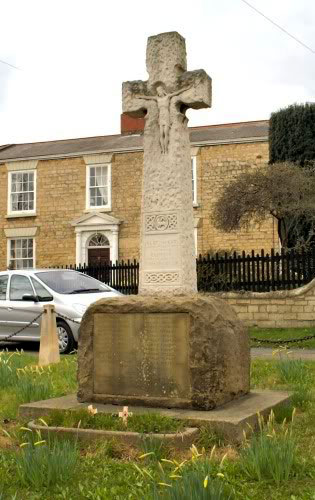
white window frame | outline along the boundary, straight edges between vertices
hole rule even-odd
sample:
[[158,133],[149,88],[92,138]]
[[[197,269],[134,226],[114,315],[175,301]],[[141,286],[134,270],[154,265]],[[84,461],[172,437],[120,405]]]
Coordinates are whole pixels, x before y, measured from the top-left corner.
[[[37,186],[37,173],[36,169],[32,169],[28,170],[16,170],[8,172],[8,204],[7,208],[8,212],[8,215],[15,216],[25,216],[36,215],[36,208]],[[12,191],[11,193],[12,185],[12,174],[34,173],[34,208],[31,210],[12,210]]]
[[[111,163],[95,163],[86,165],[86,211],[111,211]],[[101,206],[90,206],[90,169],[96,167],[107,167],[108,181],[108,204]]]
[[192,174],[192,186],[193,184],[192,190],[193,202],[193,206],[198,206],[197,195],[197,157],[195,156],[191,156]]
[[[7,267],[9,267],[11,262],[11,241],[18,240],[29,239],[33,240],[33,268],[36,268],[36,240],[34,237],[24,236],[19,236],[17,237],[8,238],[7,241]],[[31,269],[29,268],[22,268],[25,269]]]

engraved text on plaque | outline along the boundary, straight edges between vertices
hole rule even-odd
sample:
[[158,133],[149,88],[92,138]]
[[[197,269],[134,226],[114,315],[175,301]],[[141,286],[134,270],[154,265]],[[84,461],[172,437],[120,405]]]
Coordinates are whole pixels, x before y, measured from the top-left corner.
[[188,362],[188,345],[189,313],[128,313],[126,314],[96,314],[94,320],[94,393],[114,395],[186,398],[190,396],[190,386]]

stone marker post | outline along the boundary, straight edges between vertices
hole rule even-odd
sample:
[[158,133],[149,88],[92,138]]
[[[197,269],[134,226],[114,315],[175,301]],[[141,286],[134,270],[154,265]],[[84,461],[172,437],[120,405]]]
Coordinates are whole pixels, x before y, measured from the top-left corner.
[[204,70],[187,71],[185,40],[176,31],[149,37],[147,46],[146,65],[149,76],[148,81],[130,81],[123,83],[123,112],[134,117],[145,117],[144,144],[144,165],[142,194],[140,253],[140,273],[139,294],[153,294],[169,292],[173,294],[196,293],[197,287],[192,196],[192,184],[190,143],[185,112],[189,108],[199,109],[211,106],[211,80]]
[[42,366],[60,362],[59,343],[57,331],[55,308],[53,305],[47,305],[43,306],[44,312],[41,323],[40,342],[39,360],[38,364]]

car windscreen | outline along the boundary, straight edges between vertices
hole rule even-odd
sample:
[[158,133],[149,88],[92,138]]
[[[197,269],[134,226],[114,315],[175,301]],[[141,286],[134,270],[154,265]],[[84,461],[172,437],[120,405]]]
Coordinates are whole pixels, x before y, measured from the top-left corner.
[[58,293],[65,294],[95,293],[106,292],[111,291],[109,287],[95,279],[89,276],[84,275],[75,271],[53,271],[35,273],[38,278],[51,289]]

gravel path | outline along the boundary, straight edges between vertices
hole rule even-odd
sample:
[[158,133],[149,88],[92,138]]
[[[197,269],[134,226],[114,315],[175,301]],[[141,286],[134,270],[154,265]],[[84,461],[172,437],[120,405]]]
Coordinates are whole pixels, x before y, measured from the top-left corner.
[[[23,349],[25,353],[30,354],[38,355],[39,347],[39,343],[25,342],[8,343],[0,342],[0,349],[8,349],[12,352],[13,351]],[[289,353],[293,353],[289,356],[295,359],[299,359],[315,361],[315,349],[289,349]],[[251,355],[252,359],[275,359],[276,355],[271,354],[277,349],[259,347],[261,348],[251,348]]]
[[[290,349],[289,347],[288,352],[290,352],[290,358],[297,359],[301,359],[306,360],[315,361],[315,349]],[[279,356],[279,354],[273,355],[272,353],[277,349],[265,348],[251,348],[251,355],[252,359],[274,359]]]

